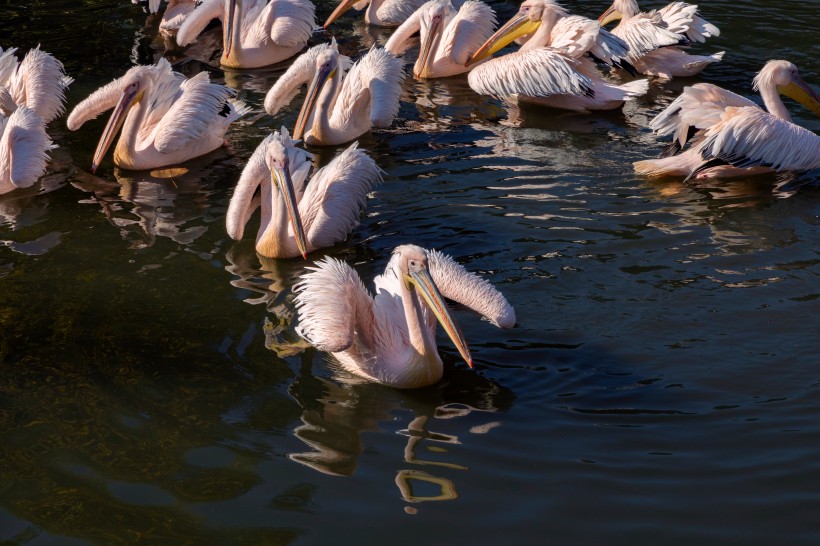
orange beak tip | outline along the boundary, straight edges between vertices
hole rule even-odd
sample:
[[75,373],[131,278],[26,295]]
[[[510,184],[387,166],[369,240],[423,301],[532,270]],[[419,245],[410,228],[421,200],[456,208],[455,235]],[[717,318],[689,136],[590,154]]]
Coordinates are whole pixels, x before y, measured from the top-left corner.
[[471,359],[467,361],[469,368],[472,369],[474,368],[472,360]]

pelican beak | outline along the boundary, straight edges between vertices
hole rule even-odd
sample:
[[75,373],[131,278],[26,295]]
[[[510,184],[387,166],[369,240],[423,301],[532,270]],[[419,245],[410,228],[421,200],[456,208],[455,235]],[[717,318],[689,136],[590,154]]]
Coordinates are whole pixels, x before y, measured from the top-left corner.
[[103,158],[113,142],[121,128],[130,109],[140,101],[143,95],[143,91],[139,90],[139,86],[132,89],[129,85],[123,93],[119,101],[115,107],[99,141],[92,161],[91,172],[94,173],[99,166]]
[[598,18],[598,22],[602,27],[611,22],[621,19],[623,15],[616,9],[614,5],[612,5]]
[[236,6],[236,0],[228,0],[225,9],[226,13],[224,25],[225,25],[224,43],[224,55],[227,59],[229,57],[232,49],[233,35],[233,27],[235,18]]
[[299,212],[295,194],[289,170],[289,162],[286,154],[283,166],[274,168],[271,174],[272,180],[272,184],[280,190],[284,199],[291,225],[291,227],[296,239],[297,246],[304,259],[307,259],[307,254],[305,236]]
[[494,33],[468,60],[465,64],[466,67],[490,56],[521,36],[535,32],[541,24],[540,20],[532,21],[527,13],[519,13]]
[[820,115],[820,98],[817,93],[812,90],[804,80],[798,74],[788,85],[778,87],[778,92],[799,102],[815,114]]
[[420,68],[417,76],[421,78],[425,78],[429,77],[430,71],[431,58],[439,39],[443,29],[443,18],[439,15],[435,16],[425,39],[421,46],[420,52],[418,58],[418,65]]
[[336,68],[332,68],[323,66],[316,74],[311,83],[299,114],[296,121],[292,137],[295,140],[302,139],[308,121],[315,107],[319,95],[324,85],[336,75]]
[[413,285],[431,309],[464,359],[471,368],[473,367],[472,358],[466,342],[455,320],[451,315],[444,300],[426,268],[422,268],[417,271],[410,271],[405,277],[406,282]]
[[360,0],[342,0],[328,18],[323,27],[325,29],[343,14],[351,8],[355,4]]

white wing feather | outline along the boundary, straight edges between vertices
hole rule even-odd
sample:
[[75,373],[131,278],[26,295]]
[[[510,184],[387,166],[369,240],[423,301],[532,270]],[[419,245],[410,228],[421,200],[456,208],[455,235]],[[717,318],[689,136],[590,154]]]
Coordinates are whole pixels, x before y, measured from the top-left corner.
[[682,2],[673,2],[658,10],[658,12],[668,29],[672,32],[683,35],[692,42],[703,43],[707,37],[719,36],[720,32],[717,27],[700,17],[697,12],[699,6]]
[[441,43],[445,45],[440,56],[448,57],[458,64],[464,64],[479,47],[491,37],[496,23],[495,12],[486,4],[477,0],[466,0],[453,18],[447,25],[442,35]]
[[355,113],[351,107],[357,101],[363,89],[369,89],[371,98],[370,111],[370,119],[373,126],[380,128],[389,126],[399,111],[402,86],[405,74],[400,60],[384,48],[374,47],[351,67],[342,83],[341,89],[335,104],[333,117],[338,126],[345,126],[344,121],[339,116],[351,115]]
[[313,3],[307,0],[273,0],[267,7],[272,18],[270,29],[270,38],[277,44],[288,47],[295,47],[301,44],[305,44],[310,38],[314,29],[317,25],[315,18],[315,7]]
[[628,44],[630,51],[629,59],[639,58],[645,54],[658,48],[673,45],[680,43],[683,37],[667,29],[660,16],[657,12],[641,13],[618,25],[611,32]]
[[[29,187],[45,174],[48,157],[47,152],[54,147],[46,132],[43,121],[33,110],[21,105],[7,120],[4,131],[0,137],[0,181],[9,182],[14,186],[21,188]],[[0,184],[1,188],[7,184]]]
[[377,10],[377,15],[379,19],[385,23],[400,24],[407,20],[410,16],[424,4],[426,0],[386,0]]

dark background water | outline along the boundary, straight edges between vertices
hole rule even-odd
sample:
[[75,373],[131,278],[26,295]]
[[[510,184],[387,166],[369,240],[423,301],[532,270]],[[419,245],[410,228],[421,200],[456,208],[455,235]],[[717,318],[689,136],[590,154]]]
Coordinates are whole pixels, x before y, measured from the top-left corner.
[[[752,97],[751,77],[770,58],[791,59],[816,89],[820,78],[815,27],[820,2],[702,2],[703,15],[723,30],[704,50],[727,50],[725,60],[696,79],[653,83],[650,95],[618,112],[587,116],[537,109],[518,112],[469,90],[464,77],[426,82],[407,79],[399,120],[391,128],[360,140],[387,173],[358,229],[347,242],[309,257],[337,256],[354,265],[368,286],[396,245],[411,242],[440,249],[491,280],[517,309],[518,325],[504,332],[466,313],[457,314],[477,364],[469,371],[444,335],[438,337],[447,372],[441,384],[412,392],[345,382],[328,371],[325,355],[300,345],[293,331],[292,285],[311,262],[259,259],[253,248],[254,222],[241,243],[227,238],[223,219],[233,187],[247,158],[272,127],[293,125],[299,101],[272,119],[262,110],[263,95],[288,65],[228,74],[207,64],[211,50],[168,51],[156,33],[157,23],[127,1],[0,1],[0,47],[41,47],[61,59],[75,80],[68,93],[68,108],[136,63],[151,63],[164,53],[189,75],[203,70],[234,87],[255,112],[229,132],[230,147],[186,164],[188,173],[166,178],[117,170],[108,158],[94,177],[87,169],[106,116],[71,134],[60,117],[48,129],[57,144],[49,174],[40,187],[0,198],[0,540],[4,544],[482,544],[816,544],[820,542],[820,360],[818,356],[820,178],[813,172],[786,182],[769,177],[691,184],[635,178],[630,162],[656,154],[661,146],[645,124],[686,85],[703,79]],[[331,29],[345,52],[355,55],[390,35],[347,16]],[[566,1],[570,11],[597,18],[607,3]],[[818,119],[791,102],[795,121],[818,132]],[[515,13],[517,4],[493,2],[501,21]],[[322,1],[316,13],[322,23],[334,6]],[[317,163],[326,163],[337,151],[317,149]]]

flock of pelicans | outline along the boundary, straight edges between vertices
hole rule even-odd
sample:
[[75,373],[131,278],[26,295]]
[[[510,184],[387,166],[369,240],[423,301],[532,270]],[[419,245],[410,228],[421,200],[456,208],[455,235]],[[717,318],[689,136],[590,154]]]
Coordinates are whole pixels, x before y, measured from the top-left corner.
[[[312,175],[312,155],[298,146],[300,141],[317,146],[350,143],[372,129],[388,127],[398,113],[404,72],[403,57],[419,34],[420,50],[412,69],[416,78],[436,78],[468,73],[469,86],[478,93],[503,99],[583,112],[614,109],[648,91],[647,78],[619,84],[599,70],[667,78],[695,75],[724,54],[692,55],[686,49],[720,32],[697,14],[697,6],[676,1],[657,11],[641,12],[635,0],[616,0],[597,21],[571,14],[554,0],[525,0],[516,15],[497,30],[494,11],[480,0],[467,0],[457,6],[450,0],[342,0],[323,27],[327,28],[351,7],[364,10],[368,24],[396,28],[384,47],[373,47],[355,62],[339,53],[335,40],[312,47],[297,57],[265,96],[264,109],[273,116],[309,84],[292,135],[284,127],[265,138],[247,162],[231,198],[226,220],[227,234],[239,240],[252,213],[262,209],[255,250],[265,257],[282,258],[301,256],[344,240],[357,224],[370,190],[383,179],[377,164],[354,143]],[[376,296],[371,296],[353,268],[333,258],[317,262],[294,288],[302,337],[332,355],[341,368],[366,379],[401,388],[423,387],[439,380],[443,372],[435,337],[438,320],[471,367],[470,351],[444,299],[460,302],[503,329],[515,325],[515,310],[491,284],[436,251],[408,244],[396,248],[383,274],[375,278]],[[649,124],[660,135],[673,137],[660,158],[635,162],[635,172],[650,176],[722,177],[820,168],[820,136],[793,123],[779,95],[787,95],[820,114],[820,97],[802,80],[792,62],[772,60],[753,79],[767,109],[713,84],[699,83],[689,87]],[[175,165],[222,147],[228,126],[249,111],[228,87],[211,83],[205,71],[186,79],[163,58],[153,66],[137,66],[81,101],[68,116],[67,127],[73,131],[106,110],[113,110],[93,157],[91,172],[95,171],[116,139],[113,162],[122,169],[141,170]],[[222,66],[235,69],[261,67],[299,55],[317,27],[311,0],[168,0],[159,28],[182,46],[189,44],[214,20],[222,22]],[[45,126],[63,112],[66,90],[72,81],[56,58],[36,47],[19,62],[14,49],[0,50],[0,194],[32,185],[45,173],[51,144]],[[517,51],[492,57],[513,41],[521,46]],[[160,0],[147,0],[149,10],[157,12]],[[620,22],[610,32],[602,26],[619,18]]]

